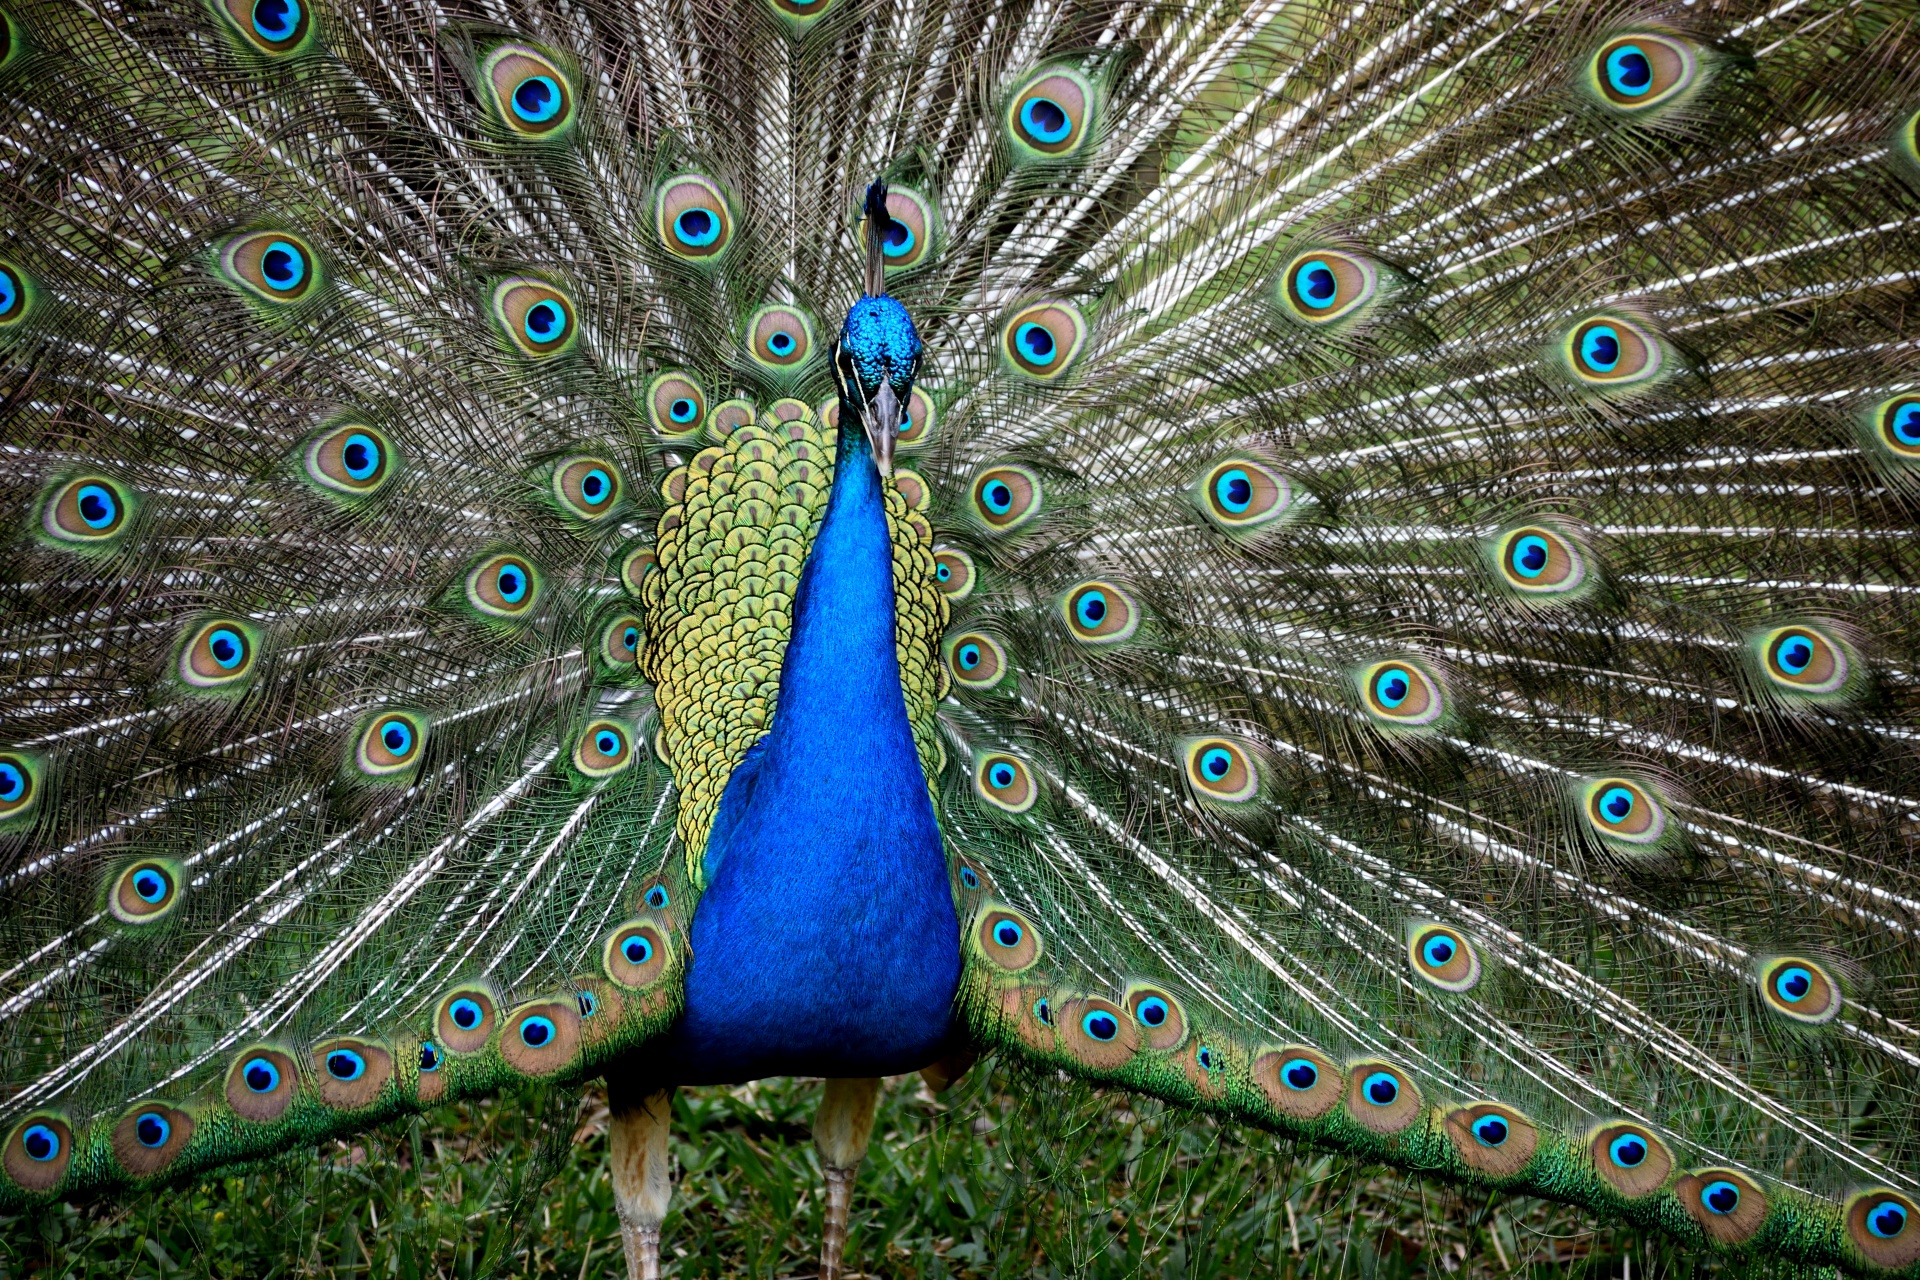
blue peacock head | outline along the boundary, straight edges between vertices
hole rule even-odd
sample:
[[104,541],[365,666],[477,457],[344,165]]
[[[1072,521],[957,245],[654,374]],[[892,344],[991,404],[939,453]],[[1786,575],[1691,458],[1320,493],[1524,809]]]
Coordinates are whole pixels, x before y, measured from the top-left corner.
[[851,308],[843,325],[833,366],[840,395],[842,424],[857,416],[862,425],[876,466],[883,475],[891,474],[895,440],[907,423],[907,406],[925,348],[905,308],[885,293],[881,235],[890,222],[886,206],[887,187],[876,181],[866,195],[867,259],[864,295]]

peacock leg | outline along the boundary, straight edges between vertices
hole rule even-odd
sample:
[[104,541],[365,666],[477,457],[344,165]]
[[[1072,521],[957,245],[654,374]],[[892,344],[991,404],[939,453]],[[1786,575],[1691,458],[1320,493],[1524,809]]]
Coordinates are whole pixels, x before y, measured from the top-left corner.
[[661,1090],[642,1095],[637,1101],[614,1086],[610,1091],[611,1174],[630,1280],[658,1280],[661,1228],[671,1196],[667,1144],[671,1111],[671,1090]]
[[812,1132],[827,1180],[820,1280],[838,1280],[845,1243],[852,1187],[858,1167],[866,1153],[874,1120],[880,1082],[878,1078],[827,1079],[825,1093]]

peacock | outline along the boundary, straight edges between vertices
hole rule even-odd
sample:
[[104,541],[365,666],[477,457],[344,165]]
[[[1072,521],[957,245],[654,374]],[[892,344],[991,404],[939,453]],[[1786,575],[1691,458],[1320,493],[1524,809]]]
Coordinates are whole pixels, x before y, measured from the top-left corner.
[[835,1277],[882,1077],[918,1072],[938,1091],[990,1053],[1429,1177],[1562,1201],[1715,1251],[1874,1275],[1920,1275],[1920,16],[1902,0],[691,0],[0,0],[0,512],[0,1205],[12,1209],[176,1183],[526,1081],[607,1080],[614,1183],[630,1277],[659,1276],[675,1087],[819,1076],[824,1277]]

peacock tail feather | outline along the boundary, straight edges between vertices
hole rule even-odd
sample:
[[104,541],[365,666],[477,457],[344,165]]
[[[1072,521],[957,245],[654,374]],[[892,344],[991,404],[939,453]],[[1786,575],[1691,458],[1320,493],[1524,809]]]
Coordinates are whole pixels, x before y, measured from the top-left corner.
[[0,504],[14,521],[0,582],[0,1206],[179,1180],[527,1078],[583,1078],[644,1057],[680,1014],[707,844],[730,779],[772,723],[801,572],[829,502],[839,431],[832,322],[862,293],[862,191],[886,178],[885,279],[927,345],[884,491],[902,696],[949,860],[964,969],[955,1013],[974,1044],[1401,1168],[1567,1201],[1710,1248],[1920,1277],[1920,550],[1920,26],[1908,6],[1873,0],[1487,4],[749,0],[733,3],[250,0],[0,0]]

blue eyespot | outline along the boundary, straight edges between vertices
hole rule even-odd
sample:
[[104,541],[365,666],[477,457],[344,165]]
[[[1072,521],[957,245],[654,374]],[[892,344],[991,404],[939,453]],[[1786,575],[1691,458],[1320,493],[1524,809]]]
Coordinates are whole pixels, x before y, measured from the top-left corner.
[[1377,673],[1374,684],[1375,699],[1382,705],[1389,708],[1397,707],[1405,701],[1411,690],[1411,680],[1405,670],[1395,667],[1388,667]]
[[629,652],[637,652],[640,637],[638,627],[628,626],[621,632],[621,646]]
[[796,340],[792,334],[784,330],[777,330],[770,335],[766,341],[767,348],[776,356],[784,357],[791,354],[795,350]]
[[9,804],[19,800],[26,794],[28,786],[27,776],[23,770],[11,762],[0,761],[0,803]]
[[1796,675],[1804,673],[1812,661],[1814,654],[1812,642],[1803,636],[1791,635],[1776,650],[1775,659],[1779,666],[1789,674]]
[[590,505],[598,505],[606,500],[613,490],[611,479],[604,470],[597,468],[591,470],[580,480],[579,487],[580,496]]
[[1136,1016],[1142,1024],[1151,1027],[1158,1027],[1164,1024],[1170,1015],[1170,1009],[1165,1001],[1157,997],[1149,997],[1138,1002],[1135,1010]]
[[10,316],[20,300],[22,293],[19,283],[12,271],[0,266],[0,320]]
[[419,1054],[419,1070],[424,1073],[429,1073],[437,1071],[441,1063],[441,1057],[437,1048],[431,1041],[421,1043]]
[[989,510],[996,515],[1003,515],[1010,511],[1013,503],[1013,494],[1010,487],[1004,483],[995,481],[983,487],[982,498]]
[[1653,79],[1651,63],[1645,52],[1638,45],[1626,44],[1615,49],[1606,59],[1606,72],[1610,86],[1618,93],[1634,97],[1644,95],[1650,89]]
[[1119,1033],[1119,1023],[1113,1015],[1103,1010],[1094,1010],[1083,1016],[1082,1029],[1089,1038],[1103,1042],[1112,1041]]
[[326,1056],[326,1066],[330,1075],[343,1082],[349,1082],[359,1078],[366,1072],[366,1063],[364,1057],[357,1052],[342,1048],[333,1050]]
[[171,1125],[163,1115],[155,1112],[146,1112],[137,1117],[134,1126],[135,1137],[144,1147],[157,1148],[165,1145],[171,1134]]
[[1475,1138],[1480,1144],[1491,1147],[1502,1146],[1509,1136],[1509,1126],[1503,1117],[1490,1114],[1481,1116],[1473,1123],[1471,1130]]
[[957,654],[958,661],[963,668],[970,671],[978,666],[982,660],[980,648],[977,644],[968,643],[959,647]]
[[[1920,400],[1909,400],[1896,407],[1888,418],[1887,430],[1897,443],[1910,448],[1920,448]],[[4,314],[7,309],[7,305],[0,305],[0,314]]]
[[962,867],[959,877],[963,886],[970,890],[979,888],[980,883],[977,873],[967,867]]
[[529,307],[526,312],[523,327],[527,338],[536,343],[550,343],[559,339],[565,332],[567,323],[565,310],[556,302],[551,300],[542,300]]
[[207,639],[208,651],[221,668],[230,670],[238,666],[243,660],[246,652],[244,639],[235,631],[225,628],[215,630]]
[[1709,1183],[1701,1192],[1701,1202],[1710,1212],[1723,1215],[1731,1212],[1738,1206],[1740,1199],[1740,1189],[1732,1182],[1722,1179]]
[[1775,979],[1775,990],[1781,999],[1790,1003],[1796,1003],[1806,997],[1813,987],[1813,979],[1811,974],[1805,967],[1793,966],[1781,971]]
[[995,763],[989,770],[987,776],[989,785],[996,789],[1004,789],[1013,785],[1017,779],[1017,774],[1010,764],[1003,761]]
[[896,219],[889,219],[881,235],[881,244],[883,256],[889,258],[898,258],[905,257],[912,253],[916,243],[916,237],[911,227]]
[[635,934],[624,941],[621,948],[623,957],[632,965],[639,966],[648,962],[653,957],[653,946],[645,936]]
[[669,406],[668,413],[671,420],[677,424],[685,425],[691,423],[698,414],[698,405],[692,398],[681,397],[673,400]]
[[515,88],[510,99],[512,109],[515,115],[527,123],[538,124],[552,120],[562,108],[565,99],[555,78],[544,75],[535,75],[522,80]]
[[153,868],[142,868],[133,877],[132,884],[135,892],[142,900],[151,904],[161,902],[166,896],[169,889],[167,879],[163,873]]
[[1033,1015],[1043,1024],[1052,1027],[1054,1023],[1051,1011],[1050,1002],[1044,997],[1035,1002],[1032,1008]]
[[583,1019],[594,1016],[599,1010],[597,998],[592,992],[582,990],[576,993],[576,1002],[579,1014]]
[[274,42],[284,42],[296,34],[301,16],[300,0],[256,0],[251,15],[253,28],[264,39]]
[[1214,496],[1220,507],[1234,515],[1243,514],[1251,506],[1254,494],[1252,479],[1244,469],[1234,468],[1220,473],[1214,480]]
[[1067,112],[1057,103],[1046,97],[1035,96],[1024,103],[1019,111],[1019,120],[1024,130],[1038,142],[1051,145],[1065,140],[1071,132],[1072,124]]
[[1638,1168],[1647,1158],[1649,1147],[1647,1141],[1639,1135],[1627,1133],[1613,1139],[1609,1146],[1609,1157],[1616,1166],[1626,1169]]
[[1906,1227],[1908,1216],[1906,1209],[1890,1199],[1873,1206],[1866,1215],[1866,1222],[1869,1232],[1878,1238],[1891,1239],[1899,1236]]
[[1632,792],[1626,788],[1615,786],[1607,789],[1601,797],[1597,807],[1600,815],[1608,822],[1617,824],[1626,820],[1635,806],[1635,800]]
[[83,521],[92,529],[102,529],[111,526],[118,519],[118,505],[111,491],[99,485],[84,485],[77,492],[77,507]]
[[385,722],[380,731],[381,741],[388,751],[396,756],[404,756],[411,750],[414,740],[414,735],[411,729],[404,721],[396,719]]
[[470,1030],[479,1025],[484,1017],[484,1012],[477,1002],[469,998],[462,998],[454,1001],[449,1008],[449,1014],[453,1022],[464,1030]]
[[1209,1046],[1201,1045],[1197,1051],[1195,1059],[1201,1069],[1210,1073],[1216,1068],[1216,1056]]
[[1385,1072],[1374,1072],[1365,1079],[1362,1086],[1362,1095],[1371,1104],[1384,1107],[1392,1104],[1399,1097],[1400,1085],[1392,1074]]
[[1536,535],[1527,535],[1514,541],[1510,554],[1510,564],[1516,574],[1527,579],[1537,578],[1544,570],[1549,560],[1550,550],[1545,540]]
[[532,1016],[523,1020],[520,1029],[520,1039],[530,1048],[541,1048],[552,1041],[556,1033],[555,1025],[552,1020],[543,1016]]
[[[1057,353],[1057,344],[1051,332],[1041,325],[1029,322],[1020,325],[1015,332],[1015,346],[1024,358],[1034,365],[1044,366],[1052,363]],[[995,507],[996,514],[1004,511],[1004,507]],[[1010,493],[1007,501],[1010,506],[1011,498]]]
[[264,250],[259,261],[260,273],[269,287],[281,292],[289,292],[299,287],[306,277],[306,266],[304,256],[300,250],[288,242],[275,240]]
[[1422,955],[1427,964],[1436,969],[1445,967],[1454,957],[1457,951],[1457,946],[1454,939],[1444,934],[1437,934],[1427,940],[1422,949]]
[[711,245],[719,236],[721,229],[720,221],[709,209],[691,208],[683,211],[673,220],[674,235],[685,245],[696,248]]
[[1302,1058],[1295,1058],[1284,1063],[1279,1075],[1289,1088],[1299,1091],[1305,1091],[1313,1088],[1319,1082],[1319,1069],[1312,1061]]
[[1201,771],[1209,778],[1217,780],[1225,777],[1233,765],[1232,755],[1224,749],[1216,747],[1203,752],[1200,761]]
[[1611,326],[1602,324],[1590,327],[1581,338],[1580,359],[1592,371],[1598,374],[1610,374],[1616,369],[1620,358],[1620,338],[1617,330]]
[[508,566],[500,570],[496,583],[499,596],[508,604],[517,604],[523,599],[527,590],[527,578],[516,567]]
[[1010,920],[1001,920],[991,934],[998,945],[1010,949],[1018,946],[1022,939],[1024,931],[1017,922]]
[[348,476],[357,481],[365,481],[376,473],[381,465],[381,453],[378,443],[365,433],[355,433],[350,435],[341,450],[341,461]]
[[670,902],[670,896],[667,889],[662,885],[656,885],[649,889],[645,896],[645,901],[648,906],[656,910],[666,908]]
[[1300,265],[1295,274],[1295,288],[1301,300],[1311,307],[1321,309],[1330,306],[1337,300],[1338,282],[1333,270],[1324,262],[1316,259],[1310,259]]
[[1096,629],[1108,614],[1108,606],[1105,594],[1097,589],[1083,592],[1075,603],[1075,613],[1081,625],[1089,629]]
[[262,1057],[256,1057],[249,1060],[243,1065],[242,1074],[243,1081],[250,1090],[257,1093],[269,1093],[277,1089],[281,1081],[280,1071],[272,1062]]
[[953,575],[950,566],[943,561],[936,564],[935,573],[936,580],[943,583],[949,581]]
[[36,1124],[27,1128],[22,1136],[22,1143],[27,1155],[36,1161],[42,1162],[52,1160],[61,1152],[61,1140],[59,1134],[49,1126]]

